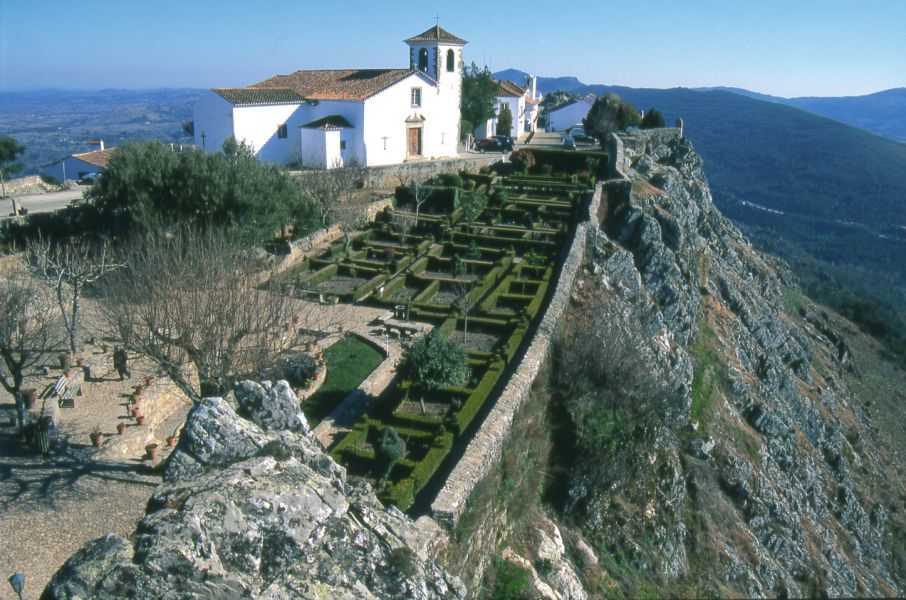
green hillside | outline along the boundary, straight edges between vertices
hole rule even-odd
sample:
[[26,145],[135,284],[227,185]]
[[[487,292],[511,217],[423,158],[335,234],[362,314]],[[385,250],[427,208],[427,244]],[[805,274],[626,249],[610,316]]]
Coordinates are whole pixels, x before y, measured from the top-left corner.
[[[703,157],[715,202],[722,212],[742,227],[755,243],[786,258],[794,267],[809,292],[851,317],[860,318],[863,326],[883,337],[902,327],[902,315],[906,313],[906,145],[802,110],[722,91],[660,90],[586,85],[577,92],[615,92],[643,110],[655,105],[671,125],[678,115],[684,119],[686,134]],[[868,296],[879,302],[866,306]],[[899,316],[884,307],[894,307]]]

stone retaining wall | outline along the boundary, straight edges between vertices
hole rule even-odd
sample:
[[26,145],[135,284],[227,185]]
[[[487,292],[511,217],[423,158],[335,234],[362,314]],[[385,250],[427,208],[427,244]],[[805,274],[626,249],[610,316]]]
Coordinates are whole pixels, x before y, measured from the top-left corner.
[[523,358],[511,376],[499,398],[453,470],[431,506],[431,513],[436,522],[449,529],[456,525],[475,486],[490,473],[492,467],[501,457],[501,449],[509,434],[515,414],[529,397],[531,386],[547,357],[551,343],[559,321],[566,309],[575,277],[584,260],[588,229],[592,216],[597,214],[601,199],[602,185],[598,184],[592,195],[586,220],[578,224],[558,279],[555,290],[531,343]]
[[501,160],[501,154],[490,153],[492,154],[468,154],[455,159],[443,160],[419,161],[376,167],[367,168],[366,185],[370,187],[381,188],[390,188],[400,185],[402,181],[421,181],[442,173],[457,173],[461,171],[476,173],[484,166],[488,166]]

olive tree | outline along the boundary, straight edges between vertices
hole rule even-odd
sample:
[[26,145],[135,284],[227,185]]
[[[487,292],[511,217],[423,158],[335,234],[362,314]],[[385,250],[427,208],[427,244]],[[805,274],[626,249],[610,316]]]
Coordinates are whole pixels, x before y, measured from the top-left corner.
[[443,338],[435,329],[406,346],[399,369],[400,374],[408,379],[419,389],[422,411],[425,412],[424,399],[425,393],[438,390],[444,387],[459,384],[466,380],[470,373],[467,356],[464,350],[454,342]]

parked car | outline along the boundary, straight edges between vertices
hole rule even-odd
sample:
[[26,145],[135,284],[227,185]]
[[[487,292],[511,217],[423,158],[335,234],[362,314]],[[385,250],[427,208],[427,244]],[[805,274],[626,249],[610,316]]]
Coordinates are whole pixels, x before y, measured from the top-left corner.
[[571,134],[574,139],[576,143],[589,143],[593,144],[597,142],[597,139],[594,137],[589,135],[583,131],[584,132],[575,132]]
[[508,135],[496,135],[495,138],[505,147],[510,151],[512,151],[514,147],[514,141],[512,137]]
[[502,141],[496,137],[490,137],[479,140],[477,148],[480,152],[486,152],[490,151],[495,152],[502,152],[511,151],[513,148],[512,144],[508,144],[504,141]]
[[567,135],[562,138],[562,148],[569,150],[576,150],[576,144],[575,139],[571,136]]

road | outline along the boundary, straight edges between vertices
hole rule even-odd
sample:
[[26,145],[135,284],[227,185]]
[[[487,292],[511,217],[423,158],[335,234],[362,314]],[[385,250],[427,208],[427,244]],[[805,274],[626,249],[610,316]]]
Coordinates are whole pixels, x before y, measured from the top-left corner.
[[[83,189],[79,189],[41,194],[15,196],[17,202],[20,208],[27,209],[29,213],[51,212],[66,207],[73,201],[82,197]],[[0,199],[0,215],[5,216],[12,214],[12,203],[10,198]]]

